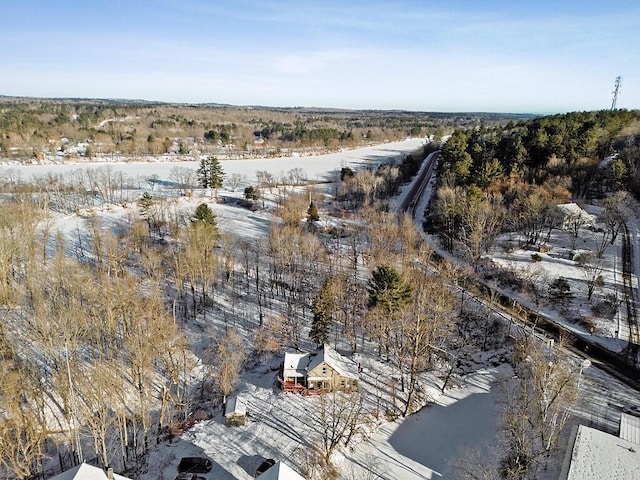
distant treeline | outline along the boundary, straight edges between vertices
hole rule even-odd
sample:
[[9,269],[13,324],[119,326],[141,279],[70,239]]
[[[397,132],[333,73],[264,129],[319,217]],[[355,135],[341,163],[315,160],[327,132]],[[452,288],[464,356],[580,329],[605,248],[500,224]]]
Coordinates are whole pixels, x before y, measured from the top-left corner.
[[[0,157],[39,158],[46,154],[57,153],[90,157],[100,153],[119,153],[130,155],[177,153],[184,154],[216,154],[216,147],[239,152],[255,150],[276,151],[287,148],[321,147],[330,148],[351,147],[376,142],[393,141],[408,137],[430,136],[438,138],[450,133],[455,127],[477,125],[503,125],[509,121],[518,121],[532,116],[507,114],[479,113],[435,113],[400,111],[361,111],[307,108],[239,107],[220,105],[168,104],[150,102],[115,100],[43,99],[0,97]],[[72,147],[79,143],[86,145],[77,152]]]

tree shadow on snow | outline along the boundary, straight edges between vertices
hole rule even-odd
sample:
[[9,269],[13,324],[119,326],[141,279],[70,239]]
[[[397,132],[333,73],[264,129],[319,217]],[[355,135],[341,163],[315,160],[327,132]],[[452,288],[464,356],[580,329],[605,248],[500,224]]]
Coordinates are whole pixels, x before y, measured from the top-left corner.
[[498,415],[497,394],[493,392],[486,393],[474,393],[446,407],[435,404],[431,404],[405,419],[389,439],[389,443],[399,453],[425,466],[446,478],[451,478],[452,463],[469,448],[474,447],[487,452],[494,441],[495,443]]

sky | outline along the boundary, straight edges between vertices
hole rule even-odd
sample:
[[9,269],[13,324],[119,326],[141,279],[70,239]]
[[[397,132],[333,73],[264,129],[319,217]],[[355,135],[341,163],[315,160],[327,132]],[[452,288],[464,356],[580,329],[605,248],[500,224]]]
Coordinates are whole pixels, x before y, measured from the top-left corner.
[[631,109],[640,108],[640,3],[636,0],[366,0],[283,0],[1,0],[0,5],[0,95],[48,97],[119,98],[188,103],[410,110],[416,111],[550,113],[610,108],[616,76],[623,77],[616,107]]

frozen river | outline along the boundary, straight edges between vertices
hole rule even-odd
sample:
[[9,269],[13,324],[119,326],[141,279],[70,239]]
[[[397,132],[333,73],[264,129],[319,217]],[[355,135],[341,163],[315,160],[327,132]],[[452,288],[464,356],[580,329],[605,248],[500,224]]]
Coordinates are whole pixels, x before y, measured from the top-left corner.
[[[221,164],[227,176],[234,174],[244,175],[250,180],[254,180],[256,171],[267,171],[277,177],[284,175],[291,169],[299,168],[304,171],[306,179],[313,181],[332,180],[343,166],[354,167],[377,164],[396,159],[417,149],[425,143],[424,139],[417,138],[399,142],[389,143],[330,154],[313,156],[283,157],[243,160],[222,160]],[[157,175],[160,180],[168,180],[172,169],[177,166],[195,169],[200,165],[197,161],[149,161],[147,162],[123,162],[93,163],[85,162],[58,164],[16,165],[0,165],[0,177],[18,173],[23,180],[28,180],[32,177],[50,173],[66,174],[79,169],[110,166],[117,171],[121,171],[129,178]]]

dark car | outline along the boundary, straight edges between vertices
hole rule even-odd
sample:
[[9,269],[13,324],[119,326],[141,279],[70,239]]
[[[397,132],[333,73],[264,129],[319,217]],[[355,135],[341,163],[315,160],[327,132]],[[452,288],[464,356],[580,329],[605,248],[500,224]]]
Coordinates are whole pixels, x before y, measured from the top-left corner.
[[257,477],[266,471],[274,465],[275,465],[275,460],[270,458],[264,460],[257,469],[256,472],[255,477]]
[[212,463],[210,459],[203,457],[183,457],[180,461],[178,468],[178,473],[206,473],[212,470]]
[[179,473],[175,480],[208,480],[204,477],[193,473],[187,472],[181,472],[183,473]]

